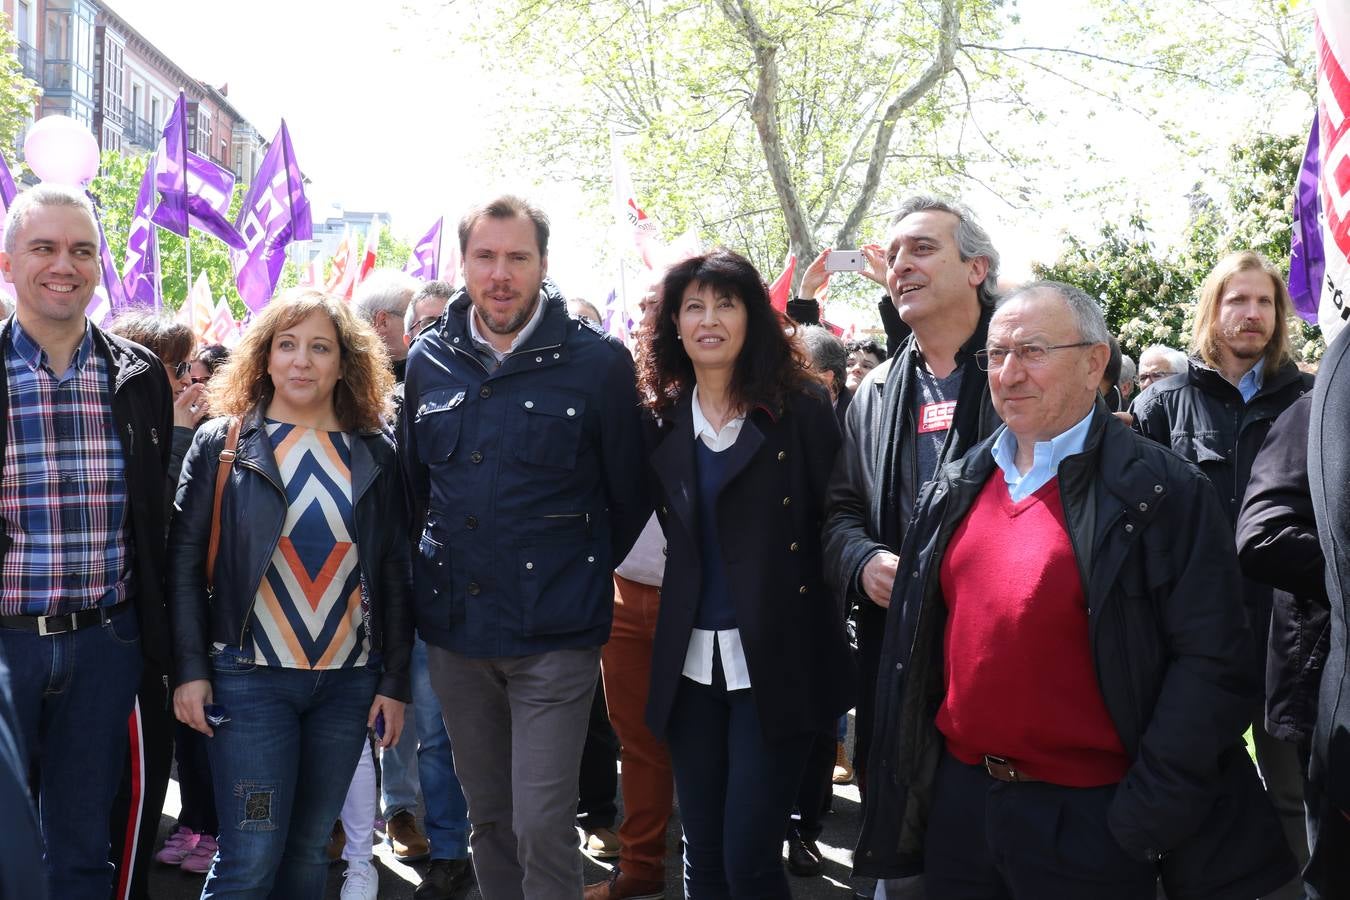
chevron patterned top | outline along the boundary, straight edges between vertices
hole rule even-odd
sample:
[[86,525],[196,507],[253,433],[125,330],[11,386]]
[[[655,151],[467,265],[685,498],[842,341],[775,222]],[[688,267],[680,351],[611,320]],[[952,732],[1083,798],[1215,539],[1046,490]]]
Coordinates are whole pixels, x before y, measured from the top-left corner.
[[267,420],[266,427],[289,501],[281,536],[256,597],[249,623],[257,664],[316,670],[366,665],[369,652],[367,606],[363,603],[353,517],[350,436],[340,432],[328,432]]

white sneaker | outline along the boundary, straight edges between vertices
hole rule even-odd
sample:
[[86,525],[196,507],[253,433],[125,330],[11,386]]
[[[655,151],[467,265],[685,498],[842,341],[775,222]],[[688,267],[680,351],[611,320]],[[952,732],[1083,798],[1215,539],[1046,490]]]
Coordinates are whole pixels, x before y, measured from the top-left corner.
[[341,900],[377,900],[379,884],[378,874],[374,867],[368,859],[358,861],[350,861],[344,873],[344,879],[340,895]]

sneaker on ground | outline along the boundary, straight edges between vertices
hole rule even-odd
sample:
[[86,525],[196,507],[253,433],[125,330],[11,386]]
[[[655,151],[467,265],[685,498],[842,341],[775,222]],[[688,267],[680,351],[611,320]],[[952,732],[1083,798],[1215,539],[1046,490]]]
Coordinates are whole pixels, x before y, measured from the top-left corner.
[[202,834],[192,851],[181,861],[180,867],[183,871],[196,874],[205,874],[210,870],[218,849],[217,839],[213,836],[208,834]]
[[608,859],[617,858],[620,853],[620,843],[617,833],[611,828],[602,827],[585,831],[586,839],[584,845],[585,852],[592,857],[598,859]]
[[429,856],[430,848],[428,839],[418,826],[415,815],[411,811],[403,810],[390,817],[386,824],[386,833],[395,858],[405,862],[421,860]]
[[414,900],[459,900],[473,882],[473,871],[468,859],[432,859],[426,874],[413,894]]
[[190,829],[180,826],[174,833],[167,838],[162,848],[155,854],[155,858],[158,862],[169,865],[179,865],[197,844],[200,835]]
[[379,883],[378,874],[369,860],[349,861],[348,866],[344,873],[344,879],[340,894],[341,900],[377,900],[379,889]]
[[608,881],[586,886],[584,890],[584,900],[665,900],[664,880],[645,880],[631,877],[616,867],[611,873]]

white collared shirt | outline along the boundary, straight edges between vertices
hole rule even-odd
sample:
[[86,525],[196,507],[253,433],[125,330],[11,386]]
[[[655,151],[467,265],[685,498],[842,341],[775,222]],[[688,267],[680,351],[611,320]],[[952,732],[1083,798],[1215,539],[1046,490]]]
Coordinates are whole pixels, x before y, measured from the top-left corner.
[[[682,674],[695,682],[706,685],[711,685],[715,644],[721,659],[727,691],[743,690],[751,687],[750,675],[738,629],[716,631],[694,628],[691,633]],[[698,388],[695,384],[691,398],[693,433],[696,440],[702,440],[707,447],[717,453],[732,447],[741,433],[746,417],[742,414],[726,422],[721,429],[715,429],[704,414],[700,406]]]
[[527,323],[516,335],[507,350],[499,351],[481,332],[477,323],[479,318],[476,308],[471,307],[469,318],[469,334],[472,341],[478,346],[490,352],[494,357],[498,365],[530,337],[539,324],[547,298],[541,289],[533,313]]

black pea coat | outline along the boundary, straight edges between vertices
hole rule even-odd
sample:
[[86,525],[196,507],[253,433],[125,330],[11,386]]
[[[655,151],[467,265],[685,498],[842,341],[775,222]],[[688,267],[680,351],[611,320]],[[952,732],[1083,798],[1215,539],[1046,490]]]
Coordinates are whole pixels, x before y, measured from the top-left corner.
[[[757,709],[766,739],[772,741],[797,733],[825,730],[854,703],[854,673],[839,600],[825,588],[821,541],[825,488],[841,438],[829,397],[823,391],[792,395],[780,415],[758,407],[749,414],[730,453],[728,476],[717,498],[717,519],[722,551]],[[654,641],[647,721],[655,736],[664,737],[697,612],[701,575],[697,474],[690,394],[686,394],[651,435],[655,448],[651,457],[660,517],[668,544],[659,618]]]

